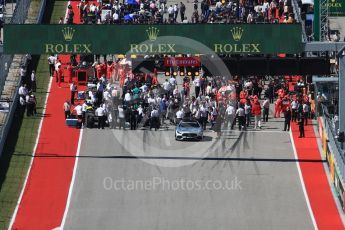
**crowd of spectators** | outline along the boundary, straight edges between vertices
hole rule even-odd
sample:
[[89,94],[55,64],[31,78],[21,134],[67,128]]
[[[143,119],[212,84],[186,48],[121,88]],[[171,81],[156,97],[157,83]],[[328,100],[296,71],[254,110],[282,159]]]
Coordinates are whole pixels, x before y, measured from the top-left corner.
[[5,16],[4,18],[6,4],[5,0],[0,0],[0,46],[2,43],[2,36],[1,38],[4,23],[5,19]]
[[[295,21],[291,0],[228,0],[220,0],[216,1],[210,0],[203,0],[199,2],[195,0],[191,3],[194,6],[187,6],[182,2],[169,5],[163,0],[148,0],[140,1],[129,0],[123,3],[116,0],[98,5],[93,3],[89,3],[85,0],[81,0],[78,6],[82,23],[115,24],[121,24],[128,23],[132,24],[177,23],[294,23]],[[67,19],[67,23],[73,23],[73,9],[70,9]],[[187,18],[186,7],[191,7],[190,11],[192,11],[191,15]]]

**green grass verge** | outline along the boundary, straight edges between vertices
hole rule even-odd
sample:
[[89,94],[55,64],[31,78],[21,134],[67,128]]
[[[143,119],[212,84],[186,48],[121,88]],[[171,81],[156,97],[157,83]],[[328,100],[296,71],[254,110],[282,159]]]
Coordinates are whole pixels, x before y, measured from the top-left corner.
[[[2,156],[0,160],[0,229],[7,229],[18,200],[25,178],[31,160],[31,156],[35,143],[38,132],[39,125],[46,96],[49,79],[49,75],[47,63],[47,55],[42,55],[38,58],[38,62],[36,70],[37,76],[37,92],[35,93],[37,100],[37,111],[40,116],[34,117],[27,117],[23,115],[17,110],[13,119],[13,123],[8,136]],[[58,23],[60,17],[64,17],[66,8],[66,1],[55,1],[53,11],[50,19],[50,23]]]

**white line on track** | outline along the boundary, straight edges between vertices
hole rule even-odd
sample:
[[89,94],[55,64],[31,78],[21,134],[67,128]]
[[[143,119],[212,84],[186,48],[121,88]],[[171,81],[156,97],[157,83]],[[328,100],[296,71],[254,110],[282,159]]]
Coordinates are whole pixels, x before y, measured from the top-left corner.
[[[319,230],[318,229],[315,219],[310,203],[308,195],[306,191],[304,180],[302,175],[299,162],[297,160],[296,162],[296,164],[300,180],[302,187],[302,188],[306,201],[310,216],[312,220],[313,224],[315,230]],[[297,153],[293,137],[291,129],[290,130],[290,137],[294,153],[294,156],[296,160],[299,159],[298,158]]]
[[[78,159],[82,137],[83,133],[83,129],[82,128],[79,134],[79,137],[77,151],[74,165],[72,179],[70,184],[69,191],[63,217],[60,227],[57,229],[63,229],[66,220],[69,207],[72,194],[72,192],[74,185],[75,178],[77,167]],[[65,19],[65,23],[67,21],[68,11],[68,7],[66,7]],[[67,6],[69,6],[70,5],[70,1],[68,1]]]
[[79,136],[79,138],[77,150],[74,166],[72,178],[70,186],[67,200],[63,217],[62,222],[60,228],[60,230],[62,230],[64,227],[68,212],[72,195],[73,190],[74,186],[77,169],[78,165],[78,161],[79,157],[81,144],[82,140],[83,133],[83,129],[81,129]]
[[[28,179],[31,169],[34,158],[38,143],[41,132],[41,131],[44,118],[43,116],[40,121],[40,122],[36,139],[35,144],[32,155],[28,171],[27,172],[22,189],[13,214],[10,224],[8,229],[11,230],[17,215],[19,206],[21,202],[27,183]],[[51,89],[52,82],[53,78],[49,76],[50,80],[49,79],[48,89],[46,95],[44,106],[42,113],[43,114],[45,114],[46,108],[47,107],[48,95]]]

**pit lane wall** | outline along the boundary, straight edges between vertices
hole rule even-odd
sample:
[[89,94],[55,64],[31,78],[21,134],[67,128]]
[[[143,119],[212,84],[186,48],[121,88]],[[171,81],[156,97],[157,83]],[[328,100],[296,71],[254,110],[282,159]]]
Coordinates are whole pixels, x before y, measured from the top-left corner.
[[344,151],[341,149],[340,144],[335,138],[334,126],[333,123],[328,116],[327,108],[324,105],[324,111],[323,116],[318,117],[318,131],[320,135],[322,147],[322,153],[324,158],[326,159],[329,170],[331,182],[333,186],[333,190],[341,206],[344,213],[345,213],[344,203],[345,197],[345,185],[344,181],[345,173],[345,162]]

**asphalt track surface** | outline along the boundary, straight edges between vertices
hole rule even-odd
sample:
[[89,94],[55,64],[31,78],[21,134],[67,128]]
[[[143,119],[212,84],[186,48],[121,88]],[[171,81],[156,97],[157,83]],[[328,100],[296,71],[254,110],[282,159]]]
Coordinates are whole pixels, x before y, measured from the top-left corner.
[[[171,230],[248,229],[304,229],[313,229],[312,221],[309,213],[299,177],[291,141],[288,132],[281,132],[282,120],[275,120],[263,125],[262,131],[237,132],[225,132],[220,139],[216,139],[216,134],[210,131],[205,132],[204,142],[175,142],[173,127],[159,131],[139,130],[135,131],[84,129],[72,193],[64,229],[75,229],[160,230]],[[189,20],[193,10],[193,1],[182,0],[186,5],[186,15]],[[168,5],[181,2],[179,1],[168,1]]]
[[260,131],[238,132],[225,132],[220,139],[216,139],[216,134],[210,131],[205,132],[205,139],[201,142],[175,142],[173,129],[159,131],[139,130],[135,131],[86,129],[84,130],[73,191],[64,229],[148,229],[250,229],[313,229],[312,221],[309,213],[299,177],[292,146],[288,132],[280,132],[282,123],[275,120],[266,125]]

